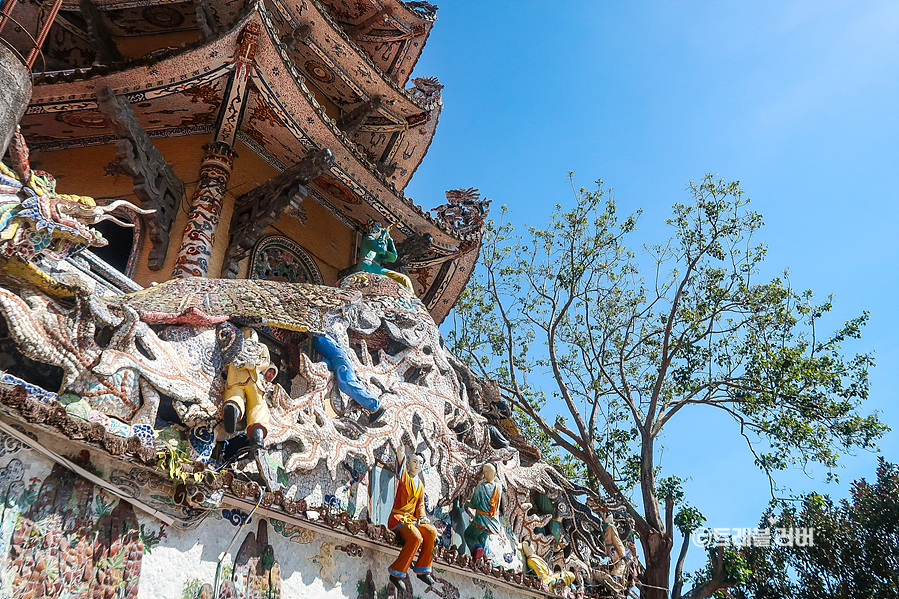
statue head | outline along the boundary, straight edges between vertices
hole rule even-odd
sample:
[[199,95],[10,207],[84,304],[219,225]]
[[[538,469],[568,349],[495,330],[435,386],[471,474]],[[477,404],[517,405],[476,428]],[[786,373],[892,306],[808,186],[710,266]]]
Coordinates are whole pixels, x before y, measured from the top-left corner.
[[369,219],[367,223],[367,230],[368,234],[376,237],[381,234],[384,229],[383,225],[379,222],[373,219]]
[[490,463],[486,463],[482,469],[482,473],[485,479],[489,483],[494,482],[496,475],[497,471],[495,466]]
[[424,464],[424,458],[422,454],[416,453],[409,458],[407,466],[408,471],[411,476],[417,476],[421,471]]

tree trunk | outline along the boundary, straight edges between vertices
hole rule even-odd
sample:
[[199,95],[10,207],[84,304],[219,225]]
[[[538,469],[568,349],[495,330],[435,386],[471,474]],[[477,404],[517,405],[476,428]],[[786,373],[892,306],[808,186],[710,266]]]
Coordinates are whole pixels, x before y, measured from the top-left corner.
[[690,534],[689,532],[684,532],[683,541],[679,555],[675,566],[674,579],[674,584],[671,595],[671,599],[681,599],[683,583],[683,567],[689,546]]
[[706,599],[711,598],[717,591],[733,586],[733,584],[728,582],[728,578],[724,562],[724,548],[718,547],[712,560],[712,579],[695,588],[683,596],[683,599]]
[[641,599],[669,599],[669,575],[673,540],[663,533],[654,530],[646,537],[641,537],[641,543],[644,551],[645,563],[645,571],[642,582],[643,586],[640,590]]

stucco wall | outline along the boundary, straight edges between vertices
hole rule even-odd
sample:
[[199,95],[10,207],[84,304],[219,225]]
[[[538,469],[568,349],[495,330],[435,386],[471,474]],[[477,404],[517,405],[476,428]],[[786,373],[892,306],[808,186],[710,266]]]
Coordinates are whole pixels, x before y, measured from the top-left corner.
[[[258,513],[246,522],[246,513],[237,508],[214,509],[196,528],[187,530],[168,525],[42,456],[14,438],[0,433],[0,496],[3,500],[0,524],[0,597],[27,597],[94,596],[147,599],[209,599],[221,556],[234,541],[219,570],[220,597],[283,599],[327,598],[370,599],[386,597],[387,567],[395,557],[395,551],[359,547],[337,537],[284,522]],[[435,567],[436,587],[427,595],[424,584],[413,578],[413,595],[417,597],[439,596],[463,599],[521,599],[535,595]],[[121,466],[97,456],[92,460],[84,452],[70,459],[114,480],[119,488],[153,488],[154,482],[142,478],[138,470],[120,470]],[[167,488],[158,485],[150,493],[157,502],[170,502]]]

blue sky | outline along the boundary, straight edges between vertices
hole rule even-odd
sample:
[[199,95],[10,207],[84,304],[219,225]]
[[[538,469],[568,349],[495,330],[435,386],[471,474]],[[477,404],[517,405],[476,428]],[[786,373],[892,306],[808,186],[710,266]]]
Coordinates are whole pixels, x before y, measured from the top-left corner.
[[[668,238],[663,222],[673,203],[688,200],[684,185],[710,172],[739,181],[767,223],[758,238],[769,244],[767,264],[773,275],[789,267],[793,286],[836,298],[831,328],[867,309],[872,315],[862,341],[845,349],[876,352],[869,408],[881,410],[884,422],[899,429],[896,389],[899,385],[897,293],[899,286],[899,5],[896,1],[720,2],[561,2],[441,0],[437,22],[415,74],[437,76],[444,85],[444,109],[434,143],[406,193],[427,209],[443,203],[443,189],[477,187],[498,206],[507,203],[517,224],[545,224],[552,204],[572,202],[566,172],[575,171],[577,185],[589,187],[599,177],[612,186],[623,210],[644,209],[637,236],[641,243]],[[711,411],[693,410],[667,427],[662,463],[666,473],[689,477],[687,497],[705,513],[711,527],[754,527],[769,498],[766,479],[755,467],[735,425]],[[866,453],[844,459],[841,485],[825,484],[823,470],[785,472],[777,481],[797,491],[815,490],[843,497],[852,479],[873,476],[876,456]],[[888,459],[899,460],[899,430],[882,441],[881,450]],[[687,567],[699,567],[702,557],[694,547]]]

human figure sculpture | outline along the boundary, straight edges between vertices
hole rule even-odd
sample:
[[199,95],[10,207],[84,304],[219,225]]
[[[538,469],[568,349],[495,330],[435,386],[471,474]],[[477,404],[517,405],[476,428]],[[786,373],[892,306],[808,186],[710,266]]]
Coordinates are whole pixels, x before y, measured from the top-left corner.
[[488,463],[483,466],[482,471],[485,481],[477,485],[471,498],[466,507],[472,515],[471,521],[464,531],[464,538],[472,556],[476,559],[484,556],[486,551],[486,541],[490,534],[499,533],[502,529],[498,516],[502,489],[500,483],[496,479],[496,467]]
[[532,570],[534,574],[550,587],[557,582],[561,580],[567,585],[573,583],[576,577],[573,572],[567,571],[553,572],[545,560],[536,554],[528,542],[522,542],[521,545],[522,552],[526,559],[527,566]]
[[246,415],[246,432],[251,445],[262,448],[271,420],[271,416],[266,399],[266,392],[268,385],[277,375],[277,369],[271,362],[270,354],[267,346],[259,341],[256,331],[250,327],[240,329],[244,337],[243,352],[228,366],[223,411],[224,426],[227,433],[232,434],[236,431],[238,423]]
[[388,568],[390,582],[401,594],[404,590],[401,585],[403,579],[407,578],[407,572],[417,551],[421,548],[418,559],[413,569],[419,579],[431,587],[436,583],[430,575],[432,571],[433,552],[438,534],[425,514],[424,494],[424,483],[419,477],[424,461],[420,454],[416,454],[397,464],[396,479],[396,490],[393,508],[388,519],[388,528],[400,536],[405,542],[398,557]]
[[369,412],[369,424],[373,424],[384,413],[384,409],[379,400],[362,384],[357,375],[353,364],[345,348],[330,335],[313,336],[313,344],[316,351],[320,354],[330,370],[334,373],[339,390],[355,401],[364,409]]
[[360,259],[355,268],[356,272],[362,271],[387,276],[414,293],[414,289],[411,281],[407,275],[383,267],[383,263],[394,263],[398,257],[394,242],[389,233],[389,226],[385,229],[378,221],[370,220],[368,224],[368,231],[360,243],[359,254]]

